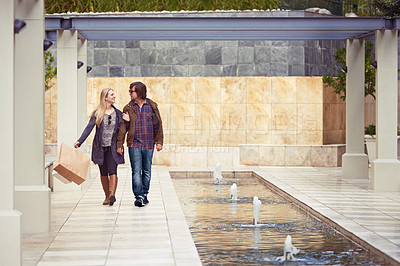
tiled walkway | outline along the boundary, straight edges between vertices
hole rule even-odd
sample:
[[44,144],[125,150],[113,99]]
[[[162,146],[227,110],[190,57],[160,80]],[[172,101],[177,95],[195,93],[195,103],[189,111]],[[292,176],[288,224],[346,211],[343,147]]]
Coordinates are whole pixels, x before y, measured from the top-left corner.
[[352,238],[358,237],[364,242],[364,246],[374,248],[379,250],[391,258],[391,264],[400,265],[400,193],[378,193],[371,191],[370,180],[345,180],[341,179],[341,168],[283,167],[260,167],[259,170],[255,169],[255,172],[263,178],[288,194],[308,209],[314,210],[318,213],[317,217],[322,215],[332,225],[337,229]]
[[149,198],[150,203],[146,207],[138,208],[133,205],[134,198],[132,193],[130,167],[125,165],[118,168],[119,183],[116,195],[117,201],[112,207],[101,204],[104,199],[104,194],[99,180],[97,167],[92,167],[91,178],[85,181],[81,191],[55,192],[51,194],[52,205],[51,234],[32,234],[23,236],[23,265],[202,265],[192,239],[166,167],[154,167]]
[[[150,204],[142,208],[134,207],[131,189],[130,170],[128,166],[120,166],[119,171],[119,181],[116,204],[112,207],[100,205],[103,199],[101,185],[97,177],[98,170],[93,166],[91,178],[84,183],[81,191],[52,193],[52,226],[50,234],[23,235],[23,265],[201,265],[200,261],[173,187],[168,171],[210,171],[214,169],[200,168],[168,168],[164,166],[154,166],[151,189],[149,196]],[[326,218],[337,228],[341,226],[347,234],[361,238],[367,246],[374,247],[391,257],[392,263],[400,265],[400,193],[375,193],[369,189],[370,185],[369,180],[341,180],[341,168],[283,167],[258,167],[248,168],[244,167],[239,169],[222,169],[228,171],[250,170],[289,195],[303,207],[310,208]]]

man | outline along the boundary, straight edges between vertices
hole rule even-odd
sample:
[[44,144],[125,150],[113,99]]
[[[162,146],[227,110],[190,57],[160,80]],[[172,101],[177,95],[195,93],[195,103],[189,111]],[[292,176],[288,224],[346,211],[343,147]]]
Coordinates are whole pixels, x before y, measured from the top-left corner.
[[135,82],[130,85],[129,91],[131,100],[123,109],[123,112],[129,116],[129,123],[121,123],[119,130],[117,141],[117,152],[122,155],[123,149],[123,143],[127,132],[127,143],[132,171],[132,189],[136,199],[133,205],[141,207],[149,203],[147,196],[149,192],[151,176],[151,169],[154,146],[155,144],[157,151],[161,151],[163,147],[163,130],[161,117],[156,103],[147,98],[147,90],[146,85],[141,82]]

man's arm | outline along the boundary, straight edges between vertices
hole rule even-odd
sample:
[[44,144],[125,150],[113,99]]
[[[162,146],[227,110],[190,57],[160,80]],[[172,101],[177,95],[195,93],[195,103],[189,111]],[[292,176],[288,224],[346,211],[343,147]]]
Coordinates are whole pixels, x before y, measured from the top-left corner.
[[[127,130],[126,124],[125,120],[121,119],[123,120],[120,122],[117,139],[117,152],[120,154],[122,154],[123,150],[123,143],[124,143]],[[126,112],[125,107],[123,110],[124,114]]]

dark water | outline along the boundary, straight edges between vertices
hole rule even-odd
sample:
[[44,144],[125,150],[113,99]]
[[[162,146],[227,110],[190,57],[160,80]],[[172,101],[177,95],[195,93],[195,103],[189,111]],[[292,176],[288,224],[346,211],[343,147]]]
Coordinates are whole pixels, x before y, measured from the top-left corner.
[[[214,184],[214,180],[210,178],[199,178],[173,179],[174,185],[200,256],[204,265],[384,265],[384,262],[345,237],[322,222],[302,211],[285,199],[268,189],[258,179],[251,177],[244,178],[223,178],[220,184]],[[289,262],[282,262],[284,242],[287,235],[291,235],[293,245],[301,251],[295,257],[295,261]],[[252,225],[253,215],[253,206],[252,202],[255,195],[262,201],[260,216],[260,225],[256,227]],[[235,182],[238,187],[238,201],[230,200],[229,188]]]

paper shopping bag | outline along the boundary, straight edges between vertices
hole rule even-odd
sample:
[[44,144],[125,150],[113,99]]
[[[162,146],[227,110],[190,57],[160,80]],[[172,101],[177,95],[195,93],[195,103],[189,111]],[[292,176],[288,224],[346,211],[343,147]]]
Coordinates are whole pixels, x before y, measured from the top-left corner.
[[89,165],[90,159],[88,155],[80,152],[72,147],[62,143],[59,150],[53,169],[59,173],[60,175],[73,182],[79,185],[85,181]]
[[65,184],[67,184],[71,183],[71,181],[67,179],[54,170],[53,169],[52,176],[57,178],[59,180]]

